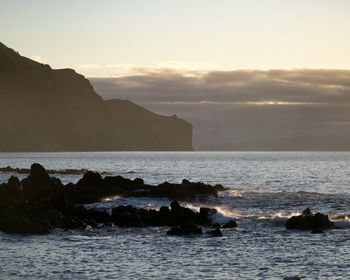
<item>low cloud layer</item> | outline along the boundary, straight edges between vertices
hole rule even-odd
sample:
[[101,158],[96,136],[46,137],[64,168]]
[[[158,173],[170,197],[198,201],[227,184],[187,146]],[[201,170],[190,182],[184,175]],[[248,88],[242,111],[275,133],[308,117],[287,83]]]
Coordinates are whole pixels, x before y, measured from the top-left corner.
[[229,71],[216,71],[204,73],[193,71],[186,72],[169,69],[138,69],[138,75],[113,78],[90,78],[97,92],[107,99],[116,98],[129,99],[154,111],[164,114],[175,114],[191,122],[194,126],[194,147],[201,149],[279,149],[321,149],[344,149],[350,145],[350,70],[311,70],[307,69],[258,71],[249,70]]

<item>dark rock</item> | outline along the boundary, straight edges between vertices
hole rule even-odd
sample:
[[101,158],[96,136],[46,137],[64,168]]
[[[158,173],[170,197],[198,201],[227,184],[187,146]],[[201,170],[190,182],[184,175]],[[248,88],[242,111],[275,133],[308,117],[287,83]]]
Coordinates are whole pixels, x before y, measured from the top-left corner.
[[119,206],[112,209],[112,219],[114,224],[121,227],[140,227],[144,226],[142,219],[140,215],[141,212],[138,210],[142,210],[129,205],[127,206]]
[[106,210],[102,209],[89,209],[88,208],[86,217],[89,219],[91,219],[98,223],[108,224],[111,223],[112,219],[111,216]]
[[0,230],[6,233],[15,234],[47,234],[51,232],[51,227],[48,221],[41,220],[35,221],[37,220],[32,220],[27,217],[23,216],[9,216],[5,217],[1,217],[0,220]]
[[237,227],[237,225],[236,221],[235,221],[231,219],[231,220],[226,223],[222,225],[222,228],[233,228]]
[[174,211],[178,211],[182,208],[181,207],[178,201],[174,200],[176,201],[172,201],[170,205],[171,210]]
[[209,211],[202,210],[201,212],[197,213],[188,208],[182,206],[176,201],[172,201],[170,210],[167,206],[162,206],[159,211],[151,209],[150,210],[137,208],[129,205],[127,206],[118,206],[112,209],[112,220],[116,225],[126,227],[154,226],[177,226],[190,224],[203,225],[210,225],[208,215],[213,209]]
[[0,185],[0,201],[4,202],[8,202],[21,199],[22,191],[22,185],[19,179],[16,177],[11,176],[7,183]]
[[310,230],[322,229],[320,230],[328,229],[334,227],[334,222],[330,221],[328,215],[322,214],[320,213],[312,214],[309,208],[308,208],[304,210],[302,214],[298,216],[294,216],[287,220],[286,224],[286,228],[289,229]]
[[211,208],[201,207],[198,216],[198,223],[203,224],[207,224],[207,225],[211,224],[210,216],[218,212],[216,211],[218,210]]
[[220,229],[221,227],[222,226],[218,223],[215,223],[215,225],[214,223],[212,227],[215,229]]
[[203,208],[197,213],[188,208],[181,206],[177,200],[172,201],[170,207],[162,206],[159,211],[142,209],[129,206],[119,206],[112,209],[112,216],[106,210],[96,209],[86,209],[82,204],[95,202],[109,196],[120,195],[128,196],[175,197],[186,199],[200,197],[216,196],[217,192],[212,186],[201,183],[193,183],[187,180],[183,180],[182,184],[174,184],[166,183],[155,186],[145,185],[142,179],[137,178],[133,180],[127,179],[120,176],[108,176],[104,178],[98,173],[87,171],[77,184],[70,183],[64,186],[59,179],[50,176],[42,165],[35,163],[31,167],[29,176],[21,181],[15,177],[11,177],[8,182],[0,185],[0,230],[19,233],[47,233],[54,228],[71,229],[91,227],[95,227],[99,224],[109,225],[113,223],[119,226],[126,227],[159,226],[179,226],[185,230],[191,225],[211,225],[210,215],[216,213],[216,209]]
[[162,197],[167,198],[170,200],[184,200],[191,201],[197,199],[203,201],[207,200],[210,196],[217,197],[219,192],[212,186],[200,182],[194,183],[187,180],[183,180],[181,184],[174,184],[165,182],[156,186],[145,185],[132,192],[128,192],[128,196],[143,197]]
[[309,207],[305,209],[302,213],[303,216],[312,216],[312,213]]
[[12,203],[8,205],[4,204],[0,205],[0,230],[7,233],[18,234],[45,234],[50,232],[52,228],[46,217],[39,213],[34,213],[38,215],[31,215],[32,210],[25,205],[22,206],[15,203]]
[[314,234],[320,234],[324,232],[323,229],[317,228],[313,228],[315,229],[312,229],[311,233]]
[[184,235],[198,234],[202,234],[202,229],[196,225],[194,224],[188,223],[190,224],[184,224],[179,226],[173,227],[169,230],[167,232],[168,235],[175,235],[179,236]]
[[220,229],[218,228],[215,229],[207,232],[207,234],[211,235],[213,237],[219,237],[223,236],[223,235]]
[[285,280],[301,280],[302,278],[306,278],[304,277],[300,277],[297,275],[293,275],[295,276],[287,276],[282,279]]
[[102,178],[100,174],[96,172],[88,171],[84,174],[83,178],[78,181],[77,185],[80,186],[96,187],[100,186],[101,182],[102,182]]
[[190,201],[198,198],[201,200],[205,200],[211,196],[215,197],[218,195],[217,191],[213,186],[204,184],[199,182],[195,183],[185,180],[180,184],[173,184],[166,182],[155,186],[149,185],[145,185],[143,180],[139,178],[132,180],[124,178],[120,176],[109,176],[102,178],[98,173],[92,172],[87,172],[81,180],[76,184],[70,184],[65,187],[66,194],[71,202],[76,203],[89,203],[96,202],[104,198],[111,196],[119,195],[127,197],[156,197],[167,198],[171,200],[185,200]]
[[215,186],[214,184],[214,189],[217,191],[225,191],[229,189],[220,184],[216,184]]
[[11,176],[10,179],[9,179],[7,184],[9,188],[11,191],[11,193],[16,194],[22,191],[22,185],[20,181],[17,177]]
[[185,179],[182,180],[182,185],[188,185],[192,183],[188,180],[186,179]]
[[39,182],[41,181],[46,182],[50,180],[50,176],[49,175],[43,166],[37,163],[35,163],[31,165],[30,174],[32,176],[33,180],[37,180]]

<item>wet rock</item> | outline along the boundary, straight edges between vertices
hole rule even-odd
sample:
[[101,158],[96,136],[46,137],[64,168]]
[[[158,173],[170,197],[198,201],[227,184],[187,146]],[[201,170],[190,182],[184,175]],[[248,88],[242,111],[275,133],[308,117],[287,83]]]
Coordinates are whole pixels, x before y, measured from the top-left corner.
[[331,221],[327,215],[320,213],[313,214],[310,210],[309,208],[308,208],[304,210],[302,214],[298,216],[294,216],[287,220],[286,224],[286,228],[288,229],[309,230],[321,230],[328,229],[334,227],[334,222]]
[[309,207],[305,209],[302,213],[303,216],[312,216],[312,213]]
[[235,221],[231,219],[231,220],[226,223],[222,225],[222,228],[236,228],[237,226],[237,225],[236,221]]
[[84,174],[83,178],[78,181],[77,186],[95,187],[96,187],[100,186],[102,181],[102,177],[99,173],[90,171],[89,171]]
[[40,213],[35,213],[38,215],[31,215],[31,209],[25,205],[19,205],[16,203],[9,204],[0,204],[0,230],[7,233],[16,234],[45,234],[50,232],[52,228],[45,216]]
[[211,219],[210,221],[210,216],[211,216],[217,213],[217,210],[212,208],[202,207],[201,206],[197,219],[199,224],[204,224],[208,225],[212,224]]
[[299,275],[296,275],[292,276],[287,276],[282,279],[284,280],[301,280],[301,277],[297,276]]
[[324,232],[323,229],[319,228],[314,228],[316,229],[312,229],[311,233],[314,234],[320,234]]
[[220,229],[218,228],[215,229],[207,232],[207,234],[208,234],[213,237],[219,237],[223,236],[223,235]]
[[143,220],[141,217],[141,209],[136,208],[132,206],[128,205],[129,206],[119,206],[112,209],[112,219],[115,225],[122,227],[140,227],[144,226]]
[[100,223],[107,224],[111,223],[112,219],[111,215],[104,209],[88,209],[87,212],[86,217],[93,220],[97,223]]
[[172,201],[170,207],[162,206],[159,211],[136,208],[131,206],[119,206],[112,209],[112,216],[104,209],[87,209],[81,204],[96,202],[106,197],[116,195],[143,197],[172,197],[181,198],[185,200],[203,197],[216,196],[217,192],[214,187],[201,183],[194,183],[184,179],[181,184],[164,183],[157,186],[145,185],[143,180],[139,178],[132,180],[117,176],[108,176],[103,178],[99,173],[87,171],[77,184],[70,183],[64,186],[58,178],[51,177],[42,165],[35,163],[30,167],[30,175],[21,181],[15,177],[11,177],[8,182],[0,185],[0,230],[13,233],[48,233],[54,228],[71,229],[91,227],[95,227],[99,224],[109,225],[114,224],[125,227],[158,226],[177,226],[185,231],[191,227],[187,225],[211,225],[210,215],[216,213],[216,209],[203,208],[197,213],[186,207],[182,207],[176,199]]
[[148,209],[137,208],[130,205],[124,206],[118,206],[112,209],[112,220],[114,224],[119,226],[126,227],[158,226],[178,226],[190,224],[201,225],[212,225],[208,216],[210,213],[215,211],[215,209],[203,208],[199,213],[195,212],[188,208],[182,206],[176,201],[172,201],[170,207],[162,206],[158,211],[153,209],[146,210]]
[[42,220],[33,220],[25,216],[1,216],[0,219],[0,230],[6,233],[15,234],[47,234],[51,232],[51,227],[48,221]]
[[182,184],[174,184],[166,182],[155,186],[146,186],[146,189],[137,193],[137,196],[154,197],[160,197],[167,198],[171,200],[184,200],[191,201],[197,199],[197,198],[202,201],[206,201],[210,197],[217,197],[218,195],[217,190],[213,186],[209,185],[199,182],[190,182],[187,180],[183,180]]
[[51,178],[44,168],[44,167],[36,163],[31,166],[31,174],[26,178],[21,181],[22,188],[21,195],[21,199],[24,201],[31,201],[36,202],[41,201],[44,205],[44,203],[51,204],[61,204],[57,206],[65,207],[66,200],[64,191],[64,187],[60,180],[53,177]]
[[7,183],[3,184],[0,185],[0,201],[3,202],[8,202],[21,199],[22,187],[22,185],[19,179],[16,177],[11,176]]
[[227,188],[220,184],[216,184],[215,186],[214,184],[214,189],[217,191],[225,191],[229,189],[230,188]]
[[218,191],[213,186],[198,182],[198,183],[189,182],[188,180],[183,180],[182,184],[174,184],[166,182],[156,186],[146,185],[142,179],[138,178],[132,180],[124,178],[121,176],[108,176],[103,178],[97,173],[91,172],[87,172],[81,180],[76,184],[68,184],[65,189],[67,197],[74,203],[91,203],[99,201],[106,197],[118,195],[126,197],[148,197],[167,198],[171,200],[185,200],[189,201],[197,199],[204,201],[211,196],[217,197]]
[[187,235],[198,234],[202,234],[202,229],[196,225],[194,224],[189,223],[189,224],[180,225],[180,226],[173,227],[169,230],[167,232],[168,235],[174,235],[178,236]]
[[176,201],[172,201],[170,205],[171,211],[177,211],[181,210],[181,207],[178,201],[174,200]]
[[215,229],[220,229],[221,227],[222,226],[218,223],[216,223],[211,226]]

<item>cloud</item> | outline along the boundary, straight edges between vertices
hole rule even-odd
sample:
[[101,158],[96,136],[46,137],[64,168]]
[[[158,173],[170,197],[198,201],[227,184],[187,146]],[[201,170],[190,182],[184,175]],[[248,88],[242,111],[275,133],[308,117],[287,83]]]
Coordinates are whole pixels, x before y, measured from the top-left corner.
[[[332,141],[341,147],[341,143],[348,143],[343,139],[348,139],[350,148],[350,70],[304,69],[278,70],[271,70],[201,71],[186,71],[178,70],[145,68],[138,71],[136,75],[132,75],[110,78],[90,78],[97,92],[107,99],[114,98],[129,99],[154,111],[168,115],[175,114],[192,122],[194,126],[194,141],[195,147],[211,147],[215,149],[220,149],[224,147],[242,147],[249,142],[251,146],[257,147],[259,143],[269,143],[271,148],[286,140],[289,146],[298,143],[302,150],[302,143],[309,139],[309,146],[321,147],[330,146]],[[333,139],[323,144],[323,139]]]
[[154,69],[142,69],[144,74],[140,75],[112,78],[90,78],[98,91],[106,98],[111,98],[116,96],[129,98],[142,102],[204,102],[245,102],[250,103],[254,102],[270,104],[301,103],[350,103],[350,70],[281,70],[259,71],[249,70],[227,71],[219,71],[189,75],[167,69],[160,71],[154,71]]
[[178,61],[165,61],[151,65],[146,65],[124,64],[94,64],[96,63],[78,65],[73,68],[77,69],[81,73],[87,76],[102,77],[115,77],[138,76],[166,76],[172,74],[178,74],[184,76],[192,76],[199,75],[203,73],[206,73],[210,70],[216,69],[219,67],[212,63],[205,61],[188,62]]

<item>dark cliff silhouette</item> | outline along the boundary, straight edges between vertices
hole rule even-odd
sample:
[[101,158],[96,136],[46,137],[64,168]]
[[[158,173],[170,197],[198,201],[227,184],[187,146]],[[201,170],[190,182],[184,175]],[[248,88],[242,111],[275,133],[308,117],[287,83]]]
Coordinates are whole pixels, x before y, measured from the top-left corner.
[[70,69],[53,70],[49,65],[42,64],[21,56],[13,50],[0,43],[0,151],[64,151],[141,150],[192,150],[192,125],[174,116],[168,117],[155,114],[129,101],[116,99],[105,101],[96,93],[88,80],[83,76]]

